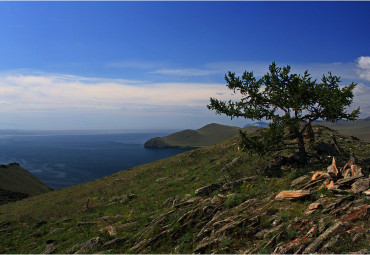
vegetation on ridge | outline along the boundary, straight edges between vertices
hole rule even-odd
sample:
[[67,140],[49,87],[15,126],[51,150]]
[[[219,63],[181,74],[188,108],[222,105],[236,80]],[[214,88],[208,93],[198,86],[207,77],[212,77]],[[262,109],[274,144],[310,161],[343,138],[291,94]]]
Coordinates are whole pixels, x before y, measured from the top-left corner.
[[262,153],[268,150],[284,149],[293,144],[286,144],[283,142],[286,135],[285,131],[288,127],[290,135],[297,139],[297,144],[299,152],[299,158],[302,164],[307,163],[307,155],[305,147],[304,134],[310,126],[313,121],[320,119],[327,121],[334,122],[341,119],[352,120],[358,118],[359,112],[359,108],[347,114],[346,108],[353,102],[353,90],[357,84],[351,83],[350,85],[339,88],[340,77],[333,75],[329,72],[327,76],[323,75],[320,83],[312,79],[306,70],[303,75],[291,74],[289,65],[285,67],[279,67],[273,62],[269,67],[269,72],[257,81],[252,72],[244,72],[241,78],[230,72],[224,77],[227,83],[227,87],[235,92],[238,91],[242,96],[240,101],[234,102],[230,100],[227,102],[211,98],[208,108],[214,110],[219,114],[224,114],[232,118],[237,117],[241,117],[254,120],[261,120],[264,118],[270,121],[269,126],[269,130],[259,139],[251,139],[241,132],[244,147],[256,150]]
[[[174,133],[164,137],[160,137],[152,138],[145,143],[144,146],[150,148],[182,147],[201,147],[213,145],[218,143],[224,140],[232,137],[238,134],[240,129],[239,127],[230,126],[213,123],[196,130],[189,129]],[[249,128],[244,128],[245,132],[250,133],[255,131],[259,128],[255,127],[247,127]]]

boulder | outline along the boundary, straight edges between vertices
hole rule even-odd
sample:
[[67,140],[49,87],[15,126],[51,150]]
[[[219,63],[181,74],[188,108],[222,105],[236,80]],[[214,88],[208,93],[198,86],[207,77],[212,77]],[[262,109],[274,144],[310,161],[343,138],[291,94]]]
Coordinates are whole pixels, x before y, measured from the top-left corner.
[[302,175],[304,176],[299,177],[292,181],[291,186],[292,187],[296,186],[302,183],[308,179],[310,177],[306,175]]
[[56,250],[56,248],[53,243],[48,243],[50,244],[47,244],[43,252],[41,253],[44,254],[51,254],[55,252]]
[[95,237],[97,238],[93,238],[84,243],[81,247],[76,253],[77,254],[84,254],[89,253],[95,248],[101,245],[101,242],[100,237]]
[[334,156],[332,162],[332,164],[327,168],[327,172],[329,173],[333,173],[336,176],[338,176],[340,172],[337,167],[336,165],[336,161]]
[[284,191],[281,191],[275,198],[276,200],[283,201],[283,200],[288,201],[296,200],[310,195],[311,193],[311,191],[309,190],[288,190]]
[[335,233],[340,230],[346,227],[347,225],[344,223],[339,221],[314,240],[303,252],[305,254],[309,253],[308,254],[317,252],[320,247],[321,246],[322,246],[325,241]]
[[365,178],[367,179],[359,179],[352,184],[352,189],[350,190],[354,193],[360,193],[369,189],[370,183],[370,178]]
[[363,171],[362,173],[362,168],[360,166],[356,165],[352,165],[351,168],[351,176],[356,177],[360,177],[364,176]]

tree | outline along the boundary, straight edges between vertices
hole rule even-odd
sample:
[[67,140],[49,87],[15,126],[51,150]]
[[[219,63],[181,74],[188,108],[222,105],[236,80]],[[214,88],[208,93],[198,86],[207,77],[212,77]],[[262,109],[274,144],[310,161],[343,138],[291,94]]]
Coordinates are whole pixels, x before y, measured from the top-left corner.
[[241,132],[243,142],[245,147],[255,150],[260,153],[281,148],[287,145],[282,142],[285,135],[284,129],[288,128],[289,132],[297,141],[296,145],[301,164],[307,164],[307,153],[305,147],[305,143],[303,134],[313,121],[320,119],[332,122],[335,122],[340,119],[344,119],[353,121],[358,118],[360,107],[348,113],[346,109],[353,102],[353,90],[357,84],[353,83],[347,86],[339,87],[340,77],[334,76],[329,72],[327,76],[323,75],[320,83],[312,79],[306,69],[303,75],[290,73],[291,68],[288,64],[286,67],[279,67],[273,62],[269,67],[269,72],[258,80],[254,77],[253,72],[244,72],[241,78],[230,72],[224,77],[227,83],[227,87],[235,93],[239,92],[242,95],[240,101],[221,101],[214,98],[210,98],[210,103],[207,107],[211,110],[215,110],[217,114],[225,114],[232,118],[237,117],[241,117],[254,120],[260,120],[265,119],[269,121],[269,129],[264,135],[262,140],[257,140],[252,138],[248,138],[245,133]]

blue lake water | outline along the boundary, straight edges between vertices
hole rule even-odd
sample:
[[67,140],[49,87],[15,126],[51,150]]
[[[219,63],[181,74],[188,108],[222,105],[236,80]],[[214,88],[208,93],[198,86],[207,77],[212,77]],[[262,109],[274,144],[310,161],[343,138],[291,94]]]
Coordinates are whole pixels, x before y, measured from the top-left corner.
[[108,132],[100,131],[9,131],[0,130],[0,164],[4,164],[16,162],[54,189],[61,188],[76,184],[82,183],[103,177],[125,169],[175,155],[190,150],[178,148],[152,149],[144,148],[143,145],[149,138],[168,135],[173,132],[167,131],[145,131],[141,132],[125,131],[116,132],[112,131]]

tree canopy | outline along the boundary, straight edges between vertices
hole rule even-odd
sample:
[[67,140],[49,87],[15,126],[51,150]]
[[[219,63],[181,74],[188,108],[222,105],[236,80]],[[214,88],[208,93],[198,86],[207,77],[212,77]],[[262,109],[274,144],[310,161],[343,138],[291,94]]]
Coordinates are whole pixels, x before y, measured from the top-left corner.
[[351,120],[357,119],[359,114],[360,108],[355,109],[351,113],[346,111],[353,101],[353,90],[357,84],[352,83],[347,86],[339,86],[340,78],[330,73],[322,76],[321,83],[311,77],[307,70],[302,74],[293,74],[289,65],[278,68],[274,61],[269,67],[269,72],[259,79],[254,78],[253,72],[245,71],[241,77],[237,77],[234,73],[230,72],[224,77],[227,83],[227,87],[235,93],[240,93],[242,98],[238,101],[221,101],[214,98],[210,98],[210,103],[207,107],[219,114],[224,114],[232,118],[237,117],[242,117],[247,119],[258,120],[266,119],[269,123],[269,131],[264,135],[263,140],[259,141],[249,139],[242,133],[245,148],[252,148],[261,153],[267,150],[283,146],[283,143],[278,143],[284,138],[284,128],[288,128],[290,132],[297,140],[300,158],[302,163],[306,163],[307,157],[304,143],[303,134],[312,122],[319,119],[332,122],[342,119]]

